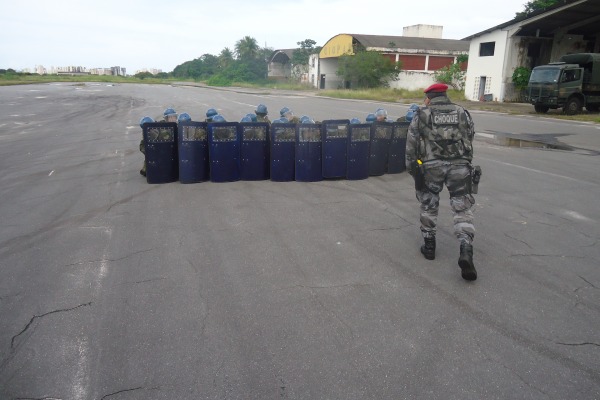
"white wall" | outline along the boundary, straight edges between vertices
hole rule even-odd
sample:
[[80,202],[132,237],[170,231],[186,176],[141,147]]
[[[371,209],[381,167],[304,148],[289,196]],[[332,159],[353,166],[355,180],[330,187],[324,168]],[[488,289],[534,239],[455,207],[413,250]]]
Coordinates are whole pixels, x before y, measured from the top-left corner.
[[320,74],[317,78],[317,84],[319,84],[321,75],[325,74],[325,89],[338,89],[339,87],[343,87],[343,80],[335,74],[338,67],[338,58],[325,58],[320,60]]
[[[486,77],[486,87],[485,94],[492,94],[494,100],[503,101],[504,97],[504,90],[503,73],[505,69],[506,61],[506,51],[511,51],[507,47],[508,31],[498,29],[492,32],[483,34],[472,39],[470,45],[468,65],[466,76],[465,91],[465,97],[470,100],[479,100],[478,96],[481,77]],[[486,42],[495,42],[494,56],[480,56],[480,44]]]
[[389,82],[390,88],[413,90],[424,89],[431,85],[435,83],[434,75],[433,72],[411,71],[402,71],[399,75],[399,80]]

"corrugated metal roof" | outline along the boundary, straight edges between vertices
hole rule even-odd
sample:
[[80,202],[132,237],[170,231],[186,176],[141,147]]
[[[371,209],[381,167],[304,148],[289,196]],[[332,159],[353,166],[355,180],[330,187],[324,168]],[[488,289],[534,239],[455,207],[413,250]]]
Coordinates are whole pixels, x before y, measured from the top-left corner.
[[424,38],[422,37],[396,36],[364,35],[362,34],[347,34],[353,37],[366,48],[393,49],[436,51],[449,51],[468,52],[470,44],[469,41],[450,39]]

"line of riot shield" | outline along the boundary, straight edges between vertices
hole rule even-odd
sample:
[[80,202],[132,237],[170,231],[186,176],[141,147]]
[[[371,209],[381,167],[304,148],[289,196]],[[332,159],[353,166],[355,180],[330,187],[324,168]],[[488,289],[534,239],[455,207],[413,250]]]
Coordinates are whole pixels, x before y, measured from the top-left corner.
[[348,128],[349,124],[349,120],[326,120],[322,122],[323,140],[323,178],[340,178],[346,176],[347,162]]
[[314,182],[323,180],[322,167],[322,133],[320,124],[296,124],[295,169],[295,180],[301,182]]
[[370,150],[371,130],[372,124],[349,124],[348,143],[347,166],[346,178],[349,180],[359,180],[369,178],[369,166]]
[[251,181],[269,179],[270,150],[269,147],[269,123],[248,123],[244,122],[239,124],[239,135],[241,139],[240,160],[240,179]]
[[282,182],[295,180],[295,152],[296,130],[296,124],[290,123],[277,123],[271,125],[270,130],[271,135],[270,148],[270,180],[275,181]]
[[391,174],[403,172],[406,168],[405,162],[406,142],[409,122],[392,122],[393,130],[388,154],[387,173]]
[[386,122],[373,122],[371,128],[370,156],[369,163],[369,176],[379,176],[385,174],[387,167],[389,148],[393,130],[393,124]]
[[238,122],[218,122],[216,123],[208,123],[209,150],[210,168],[210,180],[213,182],[230,182],[240,180],[240,142],[238,132]]
[[181,183],[190,183],[203,182],[209,180],[209,154],[207,128],[207,123],[203,122],[199,122],[187,121],[178,123],[178,142],[179,164],[179,179]]
[[145,146],[146,174],[147,183],[164,183],[173,182],[178,180],[178,170],[179,164],[178,159],[177,136],[177,123],[172,123],[163,122],[159,123],[146,123],[143,127],[143,134]]

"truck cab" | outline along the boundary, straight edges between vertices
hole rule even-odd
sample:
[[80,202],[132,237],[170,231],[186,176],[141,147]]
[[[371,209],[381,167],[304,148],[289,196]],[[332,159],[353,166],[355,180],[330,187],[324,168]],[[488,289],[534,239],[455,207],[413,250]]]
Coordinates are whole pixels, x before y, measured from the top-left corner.
[[563,56],[560,61],[536,67],[532,71],[526,93],[526,101],[534,105],[535,112],[545,113],[550,109],[562,108],[565,114],[572,115],[580,113],[584,105],[588,111],[597,112],[600,105],[600,65],[600,54],[584,53]]

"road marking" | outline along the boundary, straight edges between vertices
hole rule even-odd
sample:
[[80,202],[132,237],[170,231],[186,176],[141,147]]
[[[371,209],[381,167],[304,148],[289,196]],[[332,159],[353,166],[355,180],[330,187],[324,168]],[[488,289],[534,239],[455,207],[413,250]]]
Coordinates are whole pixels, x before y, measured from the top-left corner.
[[531,172],[535,172],[546,175],[554,177],[562,178],[576,182],[585,184],[589,184],[592,182],[585,181],[570,177],[539,170],[518,165],[500,161],[492,159],[482,157],[478,157],[479,159],[483,159],[487,161],[495,162],[500,164],[526,170]]
[[50,176],[54,173],[54,170],[53,170],[47,175]]

